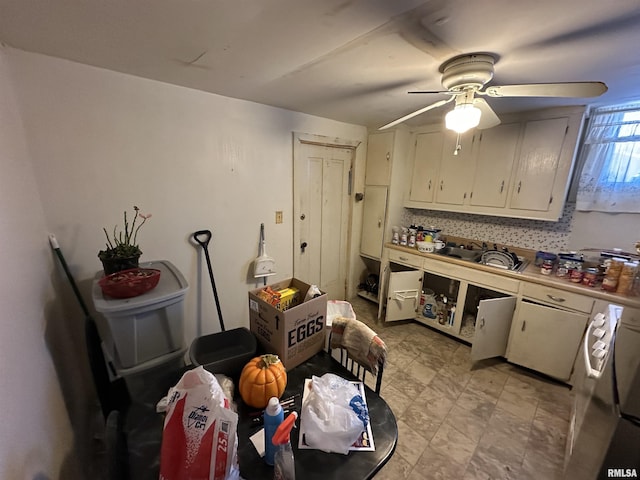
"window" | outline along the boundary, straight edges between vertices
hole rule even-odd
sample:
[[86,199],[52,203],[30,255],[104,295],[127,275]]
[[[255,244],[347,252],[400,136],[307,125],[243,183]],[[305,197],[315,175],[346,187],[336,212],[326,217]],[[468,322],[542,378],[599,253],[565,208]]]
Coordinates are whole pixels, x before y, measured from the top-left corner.
[[581,153],[581,163],[583,167],[579,180],[576,209],[618,213],[640,213],[640,102],[636,104],[598,108],[593,111],[588,122],[586,134]]

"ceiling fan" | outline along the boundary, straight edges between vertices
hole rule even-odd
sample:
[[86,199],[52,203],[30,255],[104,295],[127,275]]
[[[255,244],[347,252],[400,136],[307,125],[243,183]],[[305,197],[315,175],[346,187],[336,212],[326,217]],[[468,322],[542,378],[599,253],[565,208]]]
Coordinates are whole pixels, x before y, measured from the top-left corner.
[[440,91],[411,91],[410,94],[449,94],[450,98],[436,102],[393,121],[379,128],[379,130],[387,129],[425,112],[455,101],[455,106],[445,117],[446,128],[462,133],[472,128],[486,129],[500,124],[499,118],[483,98],[476,98],[476,95],[495,97],[598,97],[607,91],[607,86],[601,82],[579,82],[526,84],[483,87],[493,78],[495,59],[492,55],[484,53],[475,53],[456,56],[441,65],[442,77],[441,83],[448,90]]

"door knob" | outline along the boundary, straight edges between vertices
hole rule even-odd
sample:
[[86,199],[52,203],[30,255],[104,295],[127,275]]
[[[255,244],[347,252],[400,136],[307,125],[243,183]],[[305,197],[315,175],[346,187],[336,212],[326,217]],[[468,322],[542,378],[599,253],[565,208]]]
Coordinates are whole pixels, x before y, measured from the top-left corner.
[[308,246],[307,242],[302,242],[300,245],[301,252],[304,253],[307,246]]

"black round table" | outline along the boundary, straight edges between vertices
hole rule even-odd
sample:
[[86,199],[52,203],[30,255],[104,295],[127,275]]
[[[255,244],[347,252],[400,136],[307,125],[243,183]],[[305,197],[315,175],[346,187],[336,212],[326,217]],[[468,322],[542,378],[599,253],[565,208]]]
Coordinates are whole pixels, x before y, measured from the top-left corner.
[[[396,419],[389,405],[377,394],[366,386],[366,401],[368,406],[375,451],[352,451],[345,455],[309,449],[298,449],[299,419],[292,432],[291,438],[295,459],[297,477],[307,480],[320,479],[371,479],[389,459],[395,451],[398,435]],[[126,454],[120,460],[128,464],[129,478],[137,480],[159,479],[159,455],[162,438],[163,416],[155,411],[156,404],[180,378],[188,367],[176,370],[161,370],[147,376],[131,393],[133,401],[123,416],[123,428],[127,443]],[[257,412],[243,403],[236,390],[235,400],[239,415],[238,432],[238,460],[242,478],[246,480],[262,479],[269,480],[273,479],[273,467],[267,465],[259,455],[249,438],[263,427],[255,422]],[[288,372],[288,383],[282,399],[299,394],[295,408],[300,414],[301,398],[305,379],[329,373],[334,373],[348,379],[357,379],[327,353],[322,351]]]

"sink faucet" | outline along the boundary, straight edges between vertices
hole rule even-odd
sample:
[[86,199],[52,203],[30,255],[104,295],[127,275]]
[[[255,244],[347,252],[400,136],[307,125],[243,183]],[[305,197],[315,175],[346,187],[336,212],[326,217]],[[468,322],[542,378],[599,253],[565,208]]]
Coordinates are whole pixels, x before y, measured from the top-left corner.
[[473,242],[469,242],[466,247],[467,249],[472,250],[474,245],[481,248],[483,252],[487,251],[488,247],[486,242],[482,242],[482,244],[472,241]]

